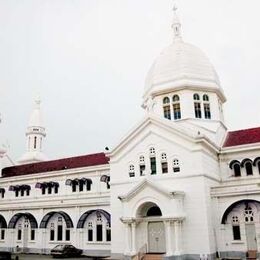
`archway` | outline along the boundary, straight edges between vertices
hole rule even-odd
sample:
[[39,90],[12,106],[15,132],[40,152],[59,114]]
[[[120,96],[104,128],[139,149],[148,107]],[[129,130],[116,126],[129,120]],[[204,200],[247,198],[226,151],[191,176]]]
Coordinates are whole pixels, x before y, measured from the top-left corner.
[[84,238],[81,239],[85,240],[87,243],[91,242],[95,242],[99,243],[106,242],[110,242],[111,240],[111,231],[110,214],[106,211],[101,209],[97,209],[95,210],[91,210],[87,211],[83,214],[81,216],[77,224],[77,228],[84,229],[82,233],[84,234]]
[[69,215],[66,213],[62,211],[54,211],[47,213],[43,218],[40,224],[40,228],[47,229],[46,235],[48,236],[47,239],[50,243],[57,242],[61,242],[70,241],[71,239],[71,231],[70,229],[74,227],[73,223]]
[[49,221],[51,217],[55,215],[56,214],[62,216],[65,221],[67,229],[68,228],[73,228],[73,223],[69,215],[66,213],[62,211],[53,211],[48,213],[43,217],[43,218],[40,224],[40,228],[46,228]]
[[22,252],[26,253],[28,248],[28,242],[31,241],[35,241],[35,229],[39,228],[38,227],[38,224],[34,216],[30,213],[18,213],[13,216],[9,222],[8,227],[10,229],[15,229],[14,235],[16,236],[17,245],[22,247]]
[[156,203],[152,202],[146,202],[139,206],[139,207],[136,214],[138,219],[142,219],[140,221],[144,223],[140,225],[140,232],[143,232],[142,229],[146,228],[147,235],[148,239],[148,252],[151,253],[165,253],[166,251],[165,244],[166,244],[164,223],[161,218],[162,216],[162,212],[160,208]]
[[32,229],[33,227],[34,229],[38,228],[38,225],[36,220],[34,216],[30,213],[18,213],[14,215],[9,222],[8,227],[8,228],[13,229],[15,228],[17,223],[20,218],[24,217],[28,219],[30,223]]
[[[246,199],[244,200],[240,200],[230,205],[225,211],[223,215],[221,220],[221,224],[226,225],[231,228],[226,228],[226,232],[232,232],[232,234],[228,233],[226,237],[232,237],[234,241],[246,241],[248,251],[257,252],[257,239],[259,235],[255,226],[260,224],[259,218],[260,216],[260,202],[256,200],[250,199]],[[228,241],[225,242],[228,243]]]

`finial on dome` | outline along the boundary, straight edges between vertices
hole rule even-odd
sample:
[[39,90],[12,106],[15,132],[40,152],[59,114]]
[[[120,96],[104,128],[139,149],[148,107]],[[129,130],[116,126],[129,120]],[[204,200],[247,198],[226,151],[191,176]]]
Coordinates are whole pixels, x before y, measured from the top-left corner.
[[35,101],[36,108],[39,108],[41,103],[41,100],[40,95],[38,95],[36,96],[34,101]]
[[174,3],[173,10],[173,14],[174,12],[173,17],[172,27],[174,34],[174,40],[181,39],[181,24],[179,19],[177,15],[177,11],[178,9],[176,3]]

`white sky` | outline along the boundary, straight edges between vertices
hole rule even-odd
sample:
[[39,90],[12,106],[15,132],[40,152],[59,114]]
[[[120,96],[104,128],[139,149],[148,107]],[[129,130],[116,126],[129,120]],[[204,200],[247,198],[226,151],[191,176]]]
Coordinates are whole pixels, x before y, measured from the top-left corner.
[[[10,154],[16,160],[25,152],[25,132],[35,96],[39,92],[42,99],[42,107],[47,133],[44,150],[50,159],[103,151],[106,146],[113,147],[127,131],[141,119],[144,114],[140,106],[145,76],[153,61],[163,48],[170,44],[172,38],[171,25],[173,0],[0,0],[0,111],[2,115],[2,123],[0,129],[1,141],[10,143]],[[260,126],[260,31],[259,0],[244,1],[240,0],[180,0],[176,2],[179,8],[178,13],[181,20],[184,40],[197,46],[205,52],[217,70],[224,90],[228,100],[225,106],[226,125],[231,129],[237,129]]]

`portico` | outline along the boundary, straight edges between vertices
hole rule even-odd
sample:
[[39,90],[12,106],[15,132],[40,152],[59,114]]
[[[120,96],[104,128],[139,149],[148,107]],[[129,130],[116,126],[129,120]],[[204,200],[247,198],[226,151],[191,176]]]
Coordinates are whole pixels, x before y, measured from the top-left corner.
[[[164,256],[177,256],[181,255],[182,250],[180,240],[181,242],[181,228],[182,222],[184,218],[172,218],[164,217],[158,218],[154,218],[134,219],[121,219],[125,226],[126,242],[127,240],[124,255],[127,256],[134,256],[139,252],[145,250],[146,253],[161,253],[166,255]],[[147,239],[143,244],[137,244],[137,234],[139,235],[143,230],[142,225],[146,227],[145,235]],[[157,250],[153,251],[154,247],[154,244],[157,244]],[[148,226],[151,224],[156,224],[151,227]],[[156,226],[160,229],[156,231]]]
[[[123,209],[129,209],[134,208],[132,214],[126,210],[121,218],[121,222],[124,224],[125,236],[125,245],[124,256],[133,256],[139,253],[156,253],[163,254],[168,257],[181,255],[182,250],[181,237],[182,222],[185,218],[182,207],[181,207],[184,194],[183,192],[169,192],[162,187],[151,182],[152,181],[145,180],[137,186],[125,196],[120,196],[120,199],[124,205]],[[149,189],[153,189],[153,193],[155,196],[140,201],[140,197],[144,197],[143,194],[147,194]],[[130,204],[137,205],[131,208]],[[161,200],[157,201],[158,197]]]

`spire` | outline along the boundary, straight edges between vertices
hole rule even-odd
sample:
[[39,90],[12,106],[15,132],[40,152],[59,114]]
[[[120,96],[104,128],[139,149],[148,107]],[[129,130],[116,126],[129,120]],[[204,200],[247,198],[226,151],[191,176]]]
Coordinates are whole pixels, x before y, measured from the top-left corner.
[[26,143],[27,151],[18,162],[22,164],[37,162],[46,160],[46,156],[43,154],[42,149],[42,144],[46,135],[45,128],[43,122],[41,110],[41,100],[39,96],[37,96],[34,101],[34,108],[30,117],[29,122],[26,133],[27,142]]
[[173,30],[174,36],[174,42],[175,40],[179,40],[183,39],[181,37],[181,24],[179,19],[177,15],[177,9],[178,9],[176,5],[177,4],[174,4],[173,11],[173,17],[172,26],[171,26]]

